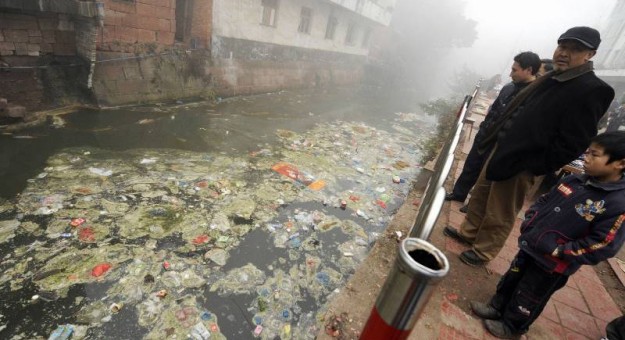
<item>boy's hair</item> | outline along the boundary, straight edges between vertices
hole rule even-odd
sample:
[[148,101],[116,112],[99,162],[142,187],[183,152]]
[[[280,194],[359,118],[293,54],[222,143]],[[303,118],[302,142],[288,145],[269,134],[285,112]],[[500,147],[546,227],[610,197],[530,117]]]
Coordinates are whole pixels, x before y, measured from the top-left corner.
[[612,162],[625,159],[625,131],[613,131],[600,134],[592,138],[591,142],[603,147],[605,154],[609,155],[608,164]]
[[535,75],[539,70],[541,65],[541,61],[539,56],[535,53],[527,51],[528,52],[522,52],[515,56],[513,60],[519,64],[521,68],[526,69],[530,66],[532,69],[532,75]]

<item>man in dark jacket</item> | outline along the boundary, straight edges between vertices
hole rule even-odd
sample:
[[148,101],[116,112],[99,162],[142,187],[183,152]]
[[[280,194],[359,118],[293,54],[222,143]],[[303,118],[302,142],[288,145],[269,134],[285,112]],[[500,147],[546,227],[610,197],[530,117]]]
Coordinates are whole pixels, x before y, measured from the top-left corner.
[[507,105],[516,95],[521,90],[536,79],[536,75],[541,66],[541,61],[538,55],[532,52],[523,52],[515,56],[511,69],[510,76],[512,81],[504,86],[491,106],[474,139],[473,146],[468,154],[463,167],[462,172],[458,178],[451,193],[446,195],[445,200],[452,200],[464,202],[470,190],[476,182],[483,165],[488,155],[487,153],[479,153],[477,149],[484,135],[484,131],[487,131],[492,123],[498,120]]
[[515,219],[523,204],[526,194],[533,184],[534,177],[555,171],[576,158],[583,152],[597,131],[597,122],[607,110],[614,96],[614,90],[594,74],[591,59],[595,54],[601,40],[597,30],[587,27],[573,27],[561,35],[553,56],[554,70],[537,79],[518,94],[508,105],[501,117],[487,130],[479,147],[481,151],[487,152],[492,149],[475,186],[469,204],[469,211],[459,231],[446,226],[445,234],[461,242],[472,245],[472,249],[461,253],[460,258],[464,263],[474,266],[484,265],[499,253],[512,229]]

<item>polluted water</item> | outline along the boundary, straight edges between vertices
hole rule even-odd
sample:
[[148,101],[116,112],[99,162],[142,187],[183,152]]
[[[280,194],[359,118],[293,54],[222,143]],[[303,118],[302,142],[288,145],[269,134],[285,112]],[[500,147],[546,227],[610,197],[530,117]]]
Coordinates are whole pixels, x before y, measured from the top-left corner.
[[[328,120],[297,131],[280,125],[268,130],[273,142],[257,143],[245,151],[223,149],[206,151],[165,148],[134,148],[118,150],[88,146],[63,147],[49,156],[38,173],[29,178],[23,190],[13,198],[0,200],[0,285],[4,302],[0,314],[0,337],[8,339],[89,339],[93,338],[146,339],[313,339],[323,327],[324,304],[344,286],[405,199],[418,172],[425,145],[436,131],[436,122],[415,113],[393,113],[382,128],[363,121]],[[157,129],[159,119],[143,118],[131,124],[133,129]],[[185,109],[185,105],[157,108],[171,116]],[[247,116],[227,118],[230,129]],[[197,134],[210,133],[210,126],[195,126]],[[56,127],[57,131],[71,128],[71,118]],[[182,112],[174,121],[184,121]],[[203,110],[201,105],[190,110]]]

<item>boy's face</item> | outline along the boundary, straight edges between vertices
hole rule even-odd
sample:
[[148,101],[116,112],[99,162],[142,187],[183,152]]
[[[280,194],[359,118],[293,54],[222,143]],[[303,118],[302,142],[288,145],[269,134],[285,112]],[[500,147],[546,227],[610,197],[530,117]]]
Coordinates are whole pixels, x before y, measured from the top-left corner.
[[603,182],[606,181],[617,181],[621,178],[623,170],[625,167],[625,160],[618,160],[608,163],[610,156],[604,152],[604,148],[602,146],[592,143],[591,144],[584,154],[584,167],[585,173],[596,178],[598,180]]

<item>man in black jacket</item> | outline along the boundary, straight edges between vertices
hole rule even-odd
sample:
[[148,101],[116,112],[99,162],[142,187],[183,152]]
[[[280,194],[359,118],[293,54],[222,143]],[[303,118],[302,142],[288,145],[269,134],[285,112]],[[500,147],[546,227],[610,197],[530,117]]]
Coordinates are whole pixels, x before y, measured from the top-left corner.
[[607,110],[614,96],[614,90],[594,74],[591,59],[595,54],[601,40],[599,32],[591,27],[573,27],[560,36],[553,56],[554,70],[537,79],[518,94],[507,106],[500,118],[487,130],[479,146],[480,152],[490,152],[474,188],[469,204],[469,211],[459,231],[447,226],[444,234],[473,247],[461,254],[460,258],[464,263],[474,266],[485,265],[499,253],[512,229],[515,219],[523,204],[526,194],[533,184],[534,177],[555,171],[576,158],[583,152],[597,131],[597,122]]
[[532,52],[522,52],[514,57],[514,61],[511,67],[510,77],[512,81],[504,86],[491,106],[474,139],[473,146],[468,154],[463,167],[462,172],[458,178],[451,193],[446,194],[445,200],[452,200],[464,202],[470,190],[476,182],[483,165],[488,155],[487,153],[479,153],[477,149],[484,135],[484,131],[487,131],[490,125],[497,120],[503,112],[506,106],[516,95],[523,88],[536,79],[536,75],[541,66],[541,60],[538,55]]

